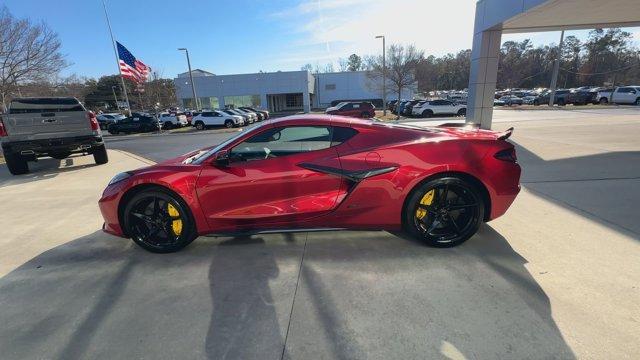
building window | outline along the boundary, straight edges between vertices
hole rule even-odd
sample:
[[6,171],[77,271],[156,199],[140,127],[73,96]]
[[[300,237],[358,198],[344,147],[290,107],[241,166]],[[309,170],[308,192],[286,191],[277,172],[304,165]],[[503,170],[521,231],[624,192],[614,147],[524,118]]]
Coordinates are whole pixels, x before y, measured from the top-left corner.
[[336,88],[336,84],[326,84],[325,86],[325,90],[335,90]]
[[286,94],[286,107],[289,108],[300,108],[304,105],[302,103],[303,101],[302,94]]
[[225,96],[224,98],[225,106],[238,108],[239,107],[261,107],[261,100],[259,95],[244,95],[242,96]]
[[201,109],[218,109],[219,107],[219,101],[217,97],[201,97],[199,98],[200,102],[200,105]]

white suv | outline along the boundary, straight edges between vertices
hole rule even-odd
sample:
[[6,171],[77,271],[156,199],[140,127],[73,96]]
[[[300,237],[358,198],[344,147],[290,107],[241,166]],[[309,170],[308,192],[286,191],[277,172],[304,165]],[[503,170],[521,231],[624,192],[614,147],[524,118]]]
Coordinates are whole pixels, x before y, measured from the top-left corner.
[[240,116],[227,114],[220,111],[212,110],[214,111],[205,111],[193,117],[192,120],[193,125],[199,130],[203,130],[207,127],[212,126],[224,126],[230,128],[244,125],[244,119]]
[[422,102],[414,106],[412,110],[412,115],[420,117],[431,117],[434,115],[455,115],[462,116],[466,115],[466,105],[458,104],[454,102],[447,100],[431,100]]
[[160,113],[158,119],[163,129],[171,129],[175,127],[180,127],[188,125],[188,121],[186,115],[182,114],[179,115],[171,113],[166,112]]

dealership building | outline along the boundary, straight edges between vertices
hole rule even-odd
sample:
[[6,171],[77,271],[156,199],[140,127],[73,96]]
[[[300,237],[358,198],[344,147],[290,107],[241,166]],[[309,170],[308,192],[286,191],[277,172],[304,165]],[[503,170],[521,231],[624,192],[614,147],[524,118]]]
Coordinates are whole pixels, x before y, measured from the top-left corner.
[[[366,71],[326,73],[314,74],[308,71],[293,71],[265,72],[246,74],[218,75],[199,69],[191,71],[200,108],[207,109],[246,106],[250,106],[276,112],[293,112],[300,111],[309,112],[311,108],[325,108],[340,101],[365,100],[374,102],[378,107],[382,107],[382,87],[381,80],[374,80],[368,77]],[[180,74],[174,79],[178,100],[186,108],[195,108],[189,74],[185,72]],[[411,99],[417,90],[417,83],[403,90],[402,98]],[[392,99],[398,96],[388,92],[387,98]]]

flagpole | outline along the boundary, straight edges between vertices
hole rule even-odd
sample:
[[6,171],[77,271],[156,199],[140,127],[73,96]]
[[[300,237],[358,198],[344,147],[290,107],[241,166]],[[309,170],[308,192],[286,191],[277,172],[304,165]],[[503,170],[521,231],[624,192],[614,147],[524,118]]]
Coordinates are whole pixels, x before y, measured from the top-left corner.
[[102,0],[105,16],[107,21],[108,27],[115,56],[119,73],[121,79],[122,87],[124,93],[124,97],[126,102],[128,111],[128,115],[131,116],[131,109],[127,92],[126,86],[122,74],[119,61],[119,58],[113,34],[112,29],[105,2],[105,0]]

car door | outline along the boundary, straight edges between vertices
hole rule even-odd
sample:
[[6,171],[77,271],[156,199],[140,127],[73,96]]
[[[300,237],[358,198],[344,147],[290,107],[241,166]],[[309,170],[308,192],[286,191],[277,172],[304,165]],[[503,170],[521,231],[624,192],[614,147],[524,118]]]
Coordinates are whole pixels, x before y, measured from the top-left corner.
[[303,227],[302,221],[331,212],[338,202],[338,198],[347,195],[346,182],[338,175],[312,170],[312,168],[333,169],[337,172],[341,171],[338,155],[331,142],[332,132],[330,127],[323,125],[300,125],[283,127],[265,126],[263,131],[244,140],[228,149],[230,163],[221,165],[213,163],[204,166],[196,187],[201,206],[213,231],[219,231],[260,228],[290,228]]

